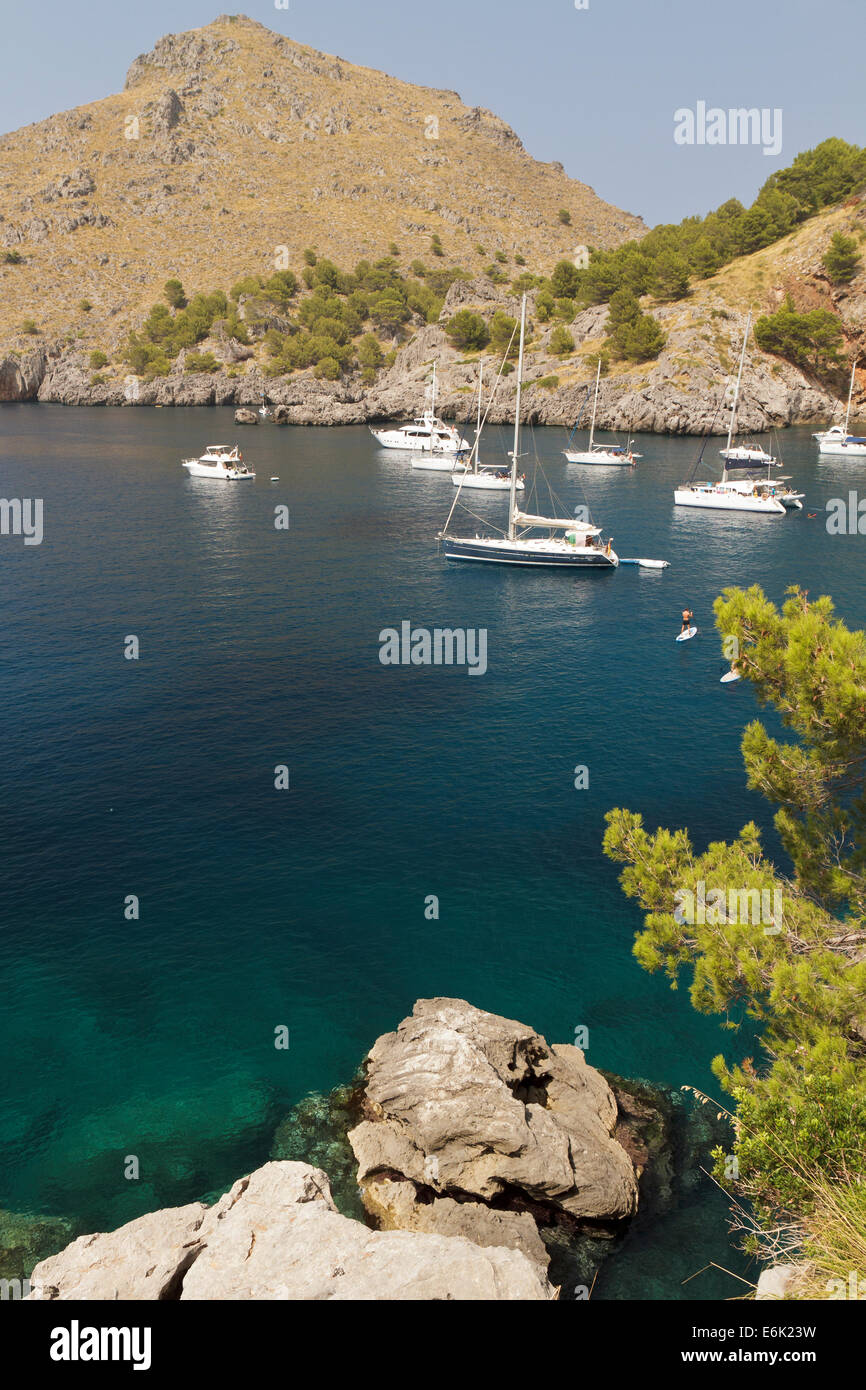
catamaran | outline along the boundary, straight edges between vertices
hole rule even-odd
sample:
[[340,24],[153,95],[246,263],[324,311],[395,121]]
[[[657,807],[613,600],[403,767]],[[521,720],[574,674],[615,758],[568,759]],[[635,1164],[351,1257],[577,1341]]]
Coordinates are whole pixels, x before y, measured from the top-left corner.
[[[599,357],[587,451],[572,451],[567,446],[563,453],[568,462],[573,463],[597,465],[632,465],[642,456],[632,451],[630,439],[627,447],[616,445],[604,446],[593,443],[600,381],[601,360]],[[580,416],[572,432],[572,437],[578,428]]]
[[[601,539],[601,528],[569,518],[545,516],[522,512],[517,505],[521,397],[523,378],[526,308],[526,298],[524,294],[521,309],[519,355],[513,448],[511,452],[510,489],[507,531],[504,535],[467,537],[452,535],[448,530],[460,493],[456,496],[444,528],[439,534],[446,559],[526,566],[567,568],[571,570],[609,570],[618,568],[619,560],[609,540],[605,545]],[[546,535],[529,535],[534,531],[545,531]]]
[[[732,447],[740,389],[751,322],[751,309],[747,319],[731,411],[726,447],[720,451],[724,464],[722,479],[717,483],[696,483],[690,480],[674,491],[675,505],[721,510],[759,513],[769,515],[785,515],[786,507],[780,497],[776,495],[776,484],[769,479],[769,468],[775,463],[775,459],[760,449],[743,446]],[[753,469],[758,464],[768,467],[768,480],[751,478],[729,479],[729,469],[744,468]],[[697,470],[703,456],[703,447],[693,471]],[[801,505],[801,495],[791,494],[796,497],[796,505]]]
[[230,481],[255,479],[255,472],[244,462],[242,453],[237,445],[216,444],[208,446],[201,458],[183,460],[182,465],[191,476]]
[[[500,491],[510,490],[510,470],[501,466],[482,464],[480,460],[480,442],[484,421],[490,408],[502,371],[498,374],[483,420],[482,413],[483,370],[484,362],[482,358],[479,363],[479,381],[476,434],[470,455],[468,467],[465,472],[452,472],[452,484],[457,487],[477,490]],[[517,478],[516,488],[519,492],[525,490],[525,481],[522,475]],[[503,359],[503,367],[508,357]]]
[[[468,451],[470,446],[455,427],[447,425],[435,415],[436,393],[436,364],[434,363],[429,409],[409,424],[384,428],[371,428],[371,432],[382,447],[433,455],[449,455],[448,462],[439,462],[432,459],[425,461],[413,461],[413,467],[433,468],[442,471],[450,471],[454,466],[452,459],[462,451]],[[461,469],[466,465],[458,464]]]
[[844,427],[837,425],[830,427],[827,431],[815,433],[812,437],[819,443],[819,453],[860,457],[866,456],[866,437],[851,436],[848,431],[849,422],[857,362],[855,359],[852,368]]

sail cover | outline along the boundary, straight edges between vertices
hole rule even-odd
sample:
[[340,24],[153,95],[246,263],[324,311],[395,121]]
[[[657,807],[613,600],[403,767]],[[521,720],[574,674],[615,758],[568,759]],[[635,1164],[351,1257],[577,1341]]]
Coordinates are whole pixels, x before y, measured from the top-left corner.
[[529,514],[516,510],[514,516],[514,520],[517,525],[574,531],[584,534],[599,534],[600,528],[573,519],[559,518],[551,518]]

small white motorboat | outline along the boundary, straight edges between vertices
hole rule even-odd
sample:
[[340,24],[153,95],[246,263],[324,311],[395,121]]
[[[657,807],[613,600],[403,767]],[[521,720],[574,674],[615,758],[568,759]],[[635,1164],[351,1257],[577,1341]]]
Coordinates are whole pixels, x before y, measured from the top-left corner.
[[208,446],[200,458],[183,460],[183,466],[192,477],[200,477],[228,481],[251,480],[255,478],[255,472],[244,462],[243,455],[238,445],[216,444]]

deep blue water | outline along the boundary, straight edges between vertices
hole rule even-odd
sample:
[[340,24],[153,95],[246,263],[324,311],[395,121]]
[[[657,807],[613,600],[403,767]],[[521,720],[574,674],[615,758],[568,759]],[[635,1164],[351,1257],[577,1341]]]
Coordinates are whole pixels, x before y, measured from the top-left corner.
[[[376,1036],[396,1025],[420,995],[450,994],[533,1024],[552,1041],[570,1041],[578,1024],[590,1027],[589,1061],[609,1071],[719,1091],[708,1068],[715,1052],[738,1058],[745,1045],[633,962],[630,944],[641,919],[600,850],[604,811],[618,804],[642,811],[649,824],[688,825],[696,841],[733,836],[750,817],[769,823],[769,807],[745,789],[738,742],[755,705],[748,689],[724,687],[711,601],[725,584],[759,583],[778,601],[789,583],[832,594],[847,623],[866,623],[862,538],[827,535],[823,504],[866,480],[866,466],[819,461],[807,430],[782,435],[786,468],[806,490],[808,511],[776,520],[674,511],[671,489],[689,470],[698,442],[640,436],[638,469],[597,472],[564,464],[561,431],[534,432],[555,492],[572,508],[585,494],[620,554],[668,558],[671,569],[581,576],[445,564],[434,542],[454,495],[448,475],[412,472],[403,456],[380,451],[365,429],[260,428],[242,435],[258,481],[224,486],[188,479],[179,459],[238,433],[229,410],[81,410],[22,404],[0,413],[0,493],[45,499],[45,541],[36,548],[2,536],[3,796],[0,800],[2,1016],[1,1207],[72,1214],[87,1229],[107,1229],[146,1210],[211,1193],[267,1157],[274,1125],[296,1099],[347,1080]],[[720,1297],[739,1290],[714,1270],[681,1284],[710,1260],[742,1273],[743,1259],[727,1245],[724,1204],[705,1181],[690,1203],[622,1258],[605,1296]],[[487,628],[489,671],[481,678],[457,668],[382,667],[378,632],[408,618],[414,625]],[[701,636],[679,647],[674,642],[683,606],[694,608]],[[498,518],[503,498],[476,496],[474,508]],[[274,767],[289,764],[291,790],[274,790]],[[277,503],[291,507],[289,533],[272,525]],[[140,896],[140,921],[124,920],[125,895]],[[140,638],[141,660],[123,660],[126,635]],[[575,765],[589,766],[590,789],[574,790]],[[274,1028],[290,1027],[289,1052],[274,1049]],[[141,1162],[139,1182],[123,1178],[127,1154]],[[439,896],[440,920],[425,920],[425,897]]]

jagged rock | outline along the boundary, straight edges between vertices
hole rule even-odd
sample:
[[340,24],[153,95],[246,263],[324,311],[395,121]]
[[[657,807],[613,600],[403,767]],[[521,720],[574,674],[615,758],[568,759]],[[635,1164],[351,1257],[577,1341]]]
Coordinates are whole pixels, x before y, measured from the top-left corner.
[[44,202],[51,202],[60,199],[74,199],[86,197],[95,191],[96,185],[91,173],[87,170],[78,168],[69,174],[64,175],[54,184],[43,190],[41,196]]
[[[418,1000],[410,1017],[376,1042],[367,1059],[366,1119],[348,1134],[359,1165],[358,1177],[367,1210],[385,1212],[390,1223],[404,1210],[414,1224],[418,1199],[435,1209],[425,1218],[431,1228],[438,1220],[435,1208],[440,1199],[477,1199],[480,1204],[528,1211],[543,1225],[565,1220],[575,1225],[620,1222],[636,1211],[638,1190],[635,1169],[625,1149],[612,1137],[617,1121],[617,1105],[609,1085],[575,1046],[549,1044],[528,1026],[479,1010],[460,999]],[[442,1212],[442,1220],[450,1224],[458,1219],[450,1204]],[[384,1186],[386,1179],[396,1180],[399,1188],[393,1194]],[[512,1243],[518,1233],[505,1229],[501,1234]],[[415,1196],[402,1190],[403,1182],[414,1189]],[[478,1212],[465,1219],[481,1224]]]
[[184,106],[175,90],[169,87],[155,105],[152,115],[152,127],[154,132],[160,134],[166,134],[178,125],[184,113]]
[[457,1201],[449,1197],[440,1197],[432,1201],[411,1182],[386,1177],[371,1179],[363,1186],[365,1206],[380,1230],[426,1231],[445,1236],[460,1235],[482,1247],[502,1246],[521,1251],[546,1272],[550,1258],[533,1218],[529,1213],[494,1209],[480,1202]]
[[149,1214],[111,1234],[85,1236],[33,1270],[31,1299],[289,1300],[549,1300],[556,1296],[543,1274],[522,1252],[499,1247],[482,1249],[461,1237],[399,1231],[375,1232],[336,1211],[326,1174],[304,1163],[271,1162],[239,1181],[210,1209],[198,1204]]
[[159,1300],[176,1297],[180,1280],[200,1248],[197,1235],[208,1208],[200,1202],[183,1207],[166,1209],[145,1215],[110,1233],[81,1236],[62,1251],[37,1265],[32,1272],[30,1299]]
[[258,425],[259,417],[255,411],[247,408],[240,408],[235,411],[234,418],[235,423],[241,425]]
[[45,348],[41,347],[21,358],[10,355],[0,360],[0,402],[11,402],[32,399],[40,389],[45,374],[47,361],[47,353]]

